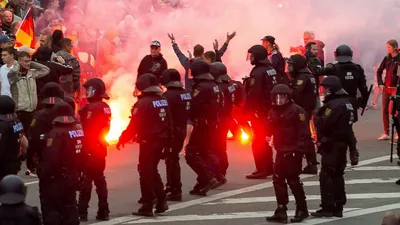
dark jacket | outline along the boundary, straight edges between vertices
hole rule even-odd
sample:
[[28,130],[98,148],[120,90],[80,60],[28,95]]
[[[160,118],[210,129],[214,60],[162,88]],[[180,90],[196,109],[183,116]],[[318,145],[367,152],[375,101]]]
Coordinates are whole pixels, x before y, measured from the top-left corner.
[[139,65],[138,70],[137,78],[143,74],[148,73],[150,73],[154,75],[159,79],[162,73],[168,68],[166,60],[164,59],[162,54],[160,52],[160,55],[156,57],[155,58],[150,55],[146,55],[141,61]]
[[11,205],[1,205],[0,208],[0,224],[5,224],[26,225],[41,225],[42,223],[40,214],[38,208],[29,206],[24,203],[19,203],[21,204]]
[[[385,85],[385,87],[397,87],[398,84],[400,84],[398,71],[398,67],[400,63],[400,54],[396,55],[398,56],[392,57],[391,55],[385,56],[377,70],[377,77],[378,85]],[[382,75],[384,70],[386,70],[386,75],[384,81]]]
[[9,167],[13,167],[13,170],[18,171],[18,168],[20,168],[21,163],[19,159],[20,147],[20,139],[22,135],[23,131],[23,126],[17,119],[13,119],[13,115],[9,114],[7,115],[0,115],[0,170]]
[[217,84],[212,80],[196,80],[196,84],[193,87],[192,96],[192,100],[190,114],[190,121],[202,120],[213,121],[218,121],[219,117],[218,113],[220,112],[221,108],[221,93],[219,89]]
[[284,83],[288,84],[289,80],[285,72],[285,67],[286,63],[281,53],[277,50],[273,50],[268,56],[268,59],[271,61],[272,65],[281,78],[286,81]]
[[316,85],[318,91],[320,81],[320,77],[324,75],[323,72],[323,65],[320,59],[316,57],[308,55],[306,51],[306,56],[308,64],[308,68],[309,68],[313,75],[316,79]]
[[318,97],[316,86],[316,82],[314,76],[312,75],[310,70],[306,69],[300,69],[296,74],[293,79],[292,81],[292,85],[290,87],[292,91],[292,97],[295,103],[303,108],[307,111],[311,111],[315,109],[317,100],[317,95]]

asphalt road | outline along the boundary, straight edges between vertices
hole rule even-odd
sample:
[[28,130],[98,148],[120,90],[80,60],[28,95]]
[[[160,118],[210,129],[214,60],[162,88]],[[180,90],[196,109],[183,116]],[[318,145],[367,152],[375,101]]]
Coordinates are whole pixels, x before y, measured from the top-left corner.
[[[121,224],[152,224],[179,225],[183,224],[198,225],[202,224],[219,225],[227,224],[234,225],[250,225],[267,224],[265,217],[272,214],[276,206],[275,197],[271,178],[264,180],[245,180],[244,175],[254,170],[253,159],[249,143],[245,144],[229,140],[228,149],[230,166],[227,174],[228,183],[217,190],[210,191],[207,197],[194,197],[187,193],[195,183],[195,175],[181,156],[184,201],[180,203],[170,203],[170,210],[162,215],[151,219],[131,216],[131,211],[141,206],[137,202],[140,196],[137,168],[138,146],[134,144],[129,145],[121,152],[116,151],[114,147],[110,148],[106,173],[109,190],[109,200],[112,220],[105,222],[98,222],[94,219],[97,208],[97,198],[94,190],[93,192],[88,224],[106,225]],[[390,145],[388,141],[377,142],[376,138],[382,133],[381,116],[380,110],[368,110],[355,126],[356,135],[359,142],[358,147],[360,151],[360,163],[356,168],[349,167],[345,175],[348,200],[343,218],[325,219],[308,218],[303,224],[330,224],[334,225],[351,224],[380,224],[384,211],[400,209],[400,187],[394,183],[400,175],[398,165],[389,163]],[[302,176],[310,211],[318,209],[320,202],[318,177],[311,175]],[[27,203],[33,205],[39,205],[37,179],[22,175],[29,187],[28,192]],[[289,205],[289,215],[293,215],[295,207],[292,196]],[[160,165],[159,170],[164,176],[165,172],[164,165]]]

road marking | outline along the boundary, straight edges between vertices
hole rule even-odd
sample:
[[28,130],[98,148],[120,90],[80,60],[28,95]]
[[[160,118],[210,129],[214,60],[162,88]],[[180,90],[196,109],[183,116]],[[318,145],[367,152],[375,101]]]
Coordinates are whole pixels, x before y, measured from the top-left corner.
[[26,182],[25,185],[30,185],[39,183],[39,181],[34,181],[30,182]]
[[[184,215],[174,216],[162,217],[162,216],[154,218],[147,218],[128,222],[123,224],[135,224],[160,223],[173,222],[194,221],[217,220],[241,219],[257,218],[261,218],[274,215],[274,211],[260,211],[256,212],[246,212],[226,213],[206,215]],[[288,216],[295,216],[295,210],[287,210]],[[344,211],[347,212],[361,209],[359,208],[345,208]],[[312,211],[317,211],[315,210],[309,210]]]
[[372,167],[374,166],[369,167],[365,166],[363,167],[358,167],[346,169],[347,172],[352,171],[387,171],[400,170],[400,167],[398,166],[378,166]]
[[396,203],[394,204],[386,205],[370,208],[363,209],[347,212],[344,213],[343,218],[339,218],[335,217],[334,218],[316,219],[311,219],[303,221],[302,224],[310,225],[314,225],[326,223],[330,223],[334,221],[346,219],[360,216],[365,215],[371,214],[398,209],[400,208],[400,203]]
[[[374,184],[372,183],[379,184],[390,183],[394,183],[400,178],[390,178],[386,179],[355,179],[345,180],[345,184],[347,185],[362,184]],[[303,186],[318,186],[320,185],[319,181],[305,181],[304,183],[303,181]]]
[[[197,205],[199,205],[210,202],[233,196],[255,191],[260,190],[274,186],[271,181],[252,186],[234,190],[230,191],[223,192],[209,196],[204,197],[180,203],[174,204],[169,206],[168,212],[186,208]],[[137,219],[143,217],[131,216],[123,216],[125,217],[120,217],[112,219],[108,221],[93,223],[90,225],[114,225],[120,223],[126,222]],[[376,163],[391,159],[389,155],[360,161],[358,165],[351,168],[357,168],[358,166],[362,166]],[[300,178],[303,179],[318,176],[316,175],[301,175]]]
[[[223,199],[217,202],[208,203],[202,204],[204,205],[208,205],[229,204],[238,204],[257,203],[276,202],[276,198],[275,196],[272,196],[268,197],[258,197],[236,198],[231,198]],[[395,192],[393,193],[373,193],[351,194],[346,194],[347,199],[358,199],[356,200],[365,199],[383,199],[400,198],[400,192]],[[306,200],[310,201],[311,200],[320,200],[322,196],[318,195],[306,195]],[[295,200],[293,196],[289,196],[289,201],[293,201]]]

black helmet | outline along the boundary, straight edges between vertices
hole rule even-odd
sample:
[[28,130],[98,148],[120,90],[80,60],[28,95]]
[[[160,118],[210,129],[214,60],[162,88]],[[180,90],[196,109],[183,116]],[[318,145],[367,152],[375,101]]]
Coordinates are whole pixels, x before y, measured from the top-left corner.
[[231,79],[227,74],[227,69],[225,65],[223,63],[219,62],[216,62],[210,65],[210,72],[216,79],[216,77],[222,81],[230,81]]
[[193,78],[198,79],[210,80],[214,80],[214,78],[210,73],[210,65],[202,59],[194,59],[190,67]]
[[158,85],[159,83],[156,76],[152,74],[148,73],[146,73],[142,75],[137,79],[136,84],[137,89],[142,92],[154,92],[158,93],[162,92],[162,90]]
[[331,94],[347,94],[347,93],[343,88],[341,82],[339,78],[335,76],[327,76],[327,77],[323,79],[320,85],[325,88],[328,89],[328,93]]
[[0,203],[3,204],[12,205],[21,203],[25,201],[26,196],[27,192],[27,188],[21,178],[15,175],[6,175],[0,182]]
[[183,86],[181,79],[180,73],[175,69],[166,69],[162,74],[160,78],[160,82],[163,86],[168,87],[173,87],[182,88]]
[[70,124],[75,122],[74,116],[74,112],[72,108],[68,103],[64,102],[57,104],[54,106],[52,110],[53,122],[61,123],[66,124]]
[[278,84],[272,89],[271,94],[272,101],[273,105],[275,105],[280,106],[285,105],[291,101],[291,90],[287,85],[283,84]]
[[57,104],[63,101],[62,99],[63,97],[63,91],[59,85],[57,83],[53,82],[50,82],[45,84],[41,91],[41,95],[42,95],[44,99],[42,102],[42,104],[53,105]]
[[336,61],[341,62],[343,63],[352,61],[353,53],[353,52],[349,46],[345,45],[340,45],[340,46],[336,48],[335,55]]
[[86,90],[86,97],[89,98],[97,97],[107,99],[111,98],[104,92],[106,91],[105,84],[101,79],[97,78],[92,78],[88,80],[83,86]]
[[13,114],[15,111],[16,106],[14,100],[10,97],[5,95],[1,95],[0,98],[0,114],[3,115],[9,114]]
[[264,64],[271,64],[271,63],[267,57],[268,57],[268,53],[266,48],[264,46],[260,45],[254,45],[248,50],[248,54],[249,53],[253,54],[255,61]]
[[307,59],[303,56],[299,54],[297,54],[290,56],[290,57],[287,61],[288,64],[292,64],[293,66],[294,71],[299,71],[301,69],[307,68]]
[[65,98],[64,96],[64,101],[71,106],[71,107],[74,113],[76,109],[76,103],[74,99],[70,97],[66,96]]

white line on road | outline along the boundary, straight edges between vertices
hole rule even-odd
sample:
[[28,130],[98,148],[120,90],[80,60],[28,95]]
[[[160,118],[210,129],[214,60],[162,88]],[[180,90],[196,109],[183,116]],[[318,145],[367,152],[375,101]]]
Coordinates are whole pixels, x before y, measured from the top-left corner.
[[[204,205],[208,205],[229,204],[238,204],[257,203],[276,202],[276,198],[275,196],[272,196],[268,197],[258,197],[236,198],[229,198],[218,201],[218,202],[208,203],[202,204]],[[347,199],[358,199],[356,200],[365,199],[383,199],[400,198],[400,192],[396,192],[394,193],[373,193],[351,194],[346,194]],[[320,200],[322,196],[318,195],[306,195],[307,200]],[[289,196],[289,201],[293,201],[295,200],[293,196]]]
[[[347,185],[362,184],[378,184],[391,183],[391,184],[395,183],[398,179],[399,178],[390,178],[386,179],[355,179],[345,180],[345,184]],[[319,181],[305,181],[304,183],[303,181],[303,186],[318,186],[320,185]]]
[[[186,208],[197,205],[199,205],[210,202],[237,195],[264,189],[274,186],[271,181],[252,186],[234,190],[230,191],[223,192],[213,195],[180,203],[174,204],[170,206],[168,212]],[[130,216],[123,216],[125,217],[120,217],[112,219],[108,221],[101,222],[90,224],[93,225],[113,225],[125,222],[136,219],[140,218],[142,217]],[[376,163],[388,160],[391,156],[383,156],[379,157],[365,160],[359,162],[358,166],[353,167],[351,168],[357,168],[357,167]],[[302,179],[317,176],[315,175],[302,175],[301,177]]]
[[30,182],[26,182],[25,185],[30,185],[39,183],[39,181],[34,181]]
[[369,167],[365,166],[366,167],[358,167],[346,169],[346,171],[387,171],[400,170],[400,167],[398,166],[378,166],[372,167],[374,166]]
[[[133,221],[128,222],[123,224],[135,224],[160,223],[173,222],[194,221],[217,220],[240,219],[257,218],[261,218],[274,215],[274,211],[260,211],[256,212],[246,212],[226,213],[206,215],[186,215],[172,216],[164,217],[160,216],[160,217],[144,219]],[[295,216],[295,211],[293,210],[287,210],[288,216]],[[344,211],[347,212],[357,210],[361,208],[345,208]],[[309,211],[315,211],[314,209]]]

